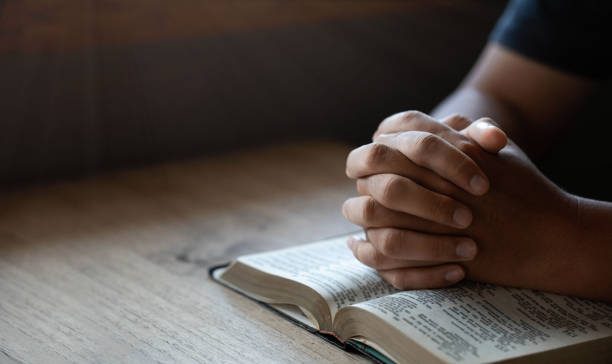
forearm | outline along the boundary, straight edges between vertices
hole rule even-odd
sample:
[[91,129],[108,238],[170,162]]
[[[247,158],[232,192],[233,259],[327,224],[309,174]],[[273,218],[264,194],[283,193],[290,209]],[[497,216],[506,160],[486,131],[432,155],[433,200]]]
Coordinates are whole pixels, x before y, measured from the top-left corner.
[[459,89],[434,110],[434,116],[441,117],[457,113],[476,119],[485,116],[490,117],[500,124],[506,133],[534,159],[552,147],[556,137],[562,134],[568,123],[573,121],[596,86],[592,81],[563,72],[528,58],[496,44],[489,44],[484,51],[470,73],[463,82]]

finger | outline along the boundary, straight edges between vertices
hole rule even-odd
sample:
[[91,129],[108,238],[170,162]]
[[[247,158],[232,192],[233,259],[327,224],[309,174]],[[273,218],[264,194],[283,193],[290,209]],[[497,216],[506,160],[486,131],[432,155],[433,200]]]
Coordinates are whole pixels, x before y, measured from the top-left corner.
[[412,261],[396,259],[384,255],[377,251],[373,245],[369,242],[364,240],[352,237],[347,240],[347,245],[352,251],[355,258],[365,265],[378,270],[385,270],[402,268],[426,266],[439,263],[420,261]]
[[444,124],[419,111],[407,111],[392,115],[381,122],[372,139],[376,141],[377,137],[382,134],[390,134],[408,131],[424,131],[435,134],[447,139],[452,143],[459,141],[464,139],[460,133],[456,132]]
[[401,175],[411,179],[420,184],[434,191],[449,195],[457,192],[456,186],[446,180],[435,173],[414,163],[398,150],[382,143],[372,143],[357,148],[350,152],[347,158],[346,169],[347,176],[351,178],[360,178],[375,174],[390,173]]
[[442,234],[458,234],[458,230],[412,215],[388,209],[379,203],[370,196],[360,196],[352,198],[346,200],[342,207],[342,211],[345,217],[351,222],[364,228],[391,227],[401,228],[424,232]]
[[422,112],[414,111],[408,111],[396,114],[389,117],[382,122],[373,137],[373,141],[380,141],[380,136],[386,134],[396,134],[409,131],[424,131],[438,136],[465,154],[470,157],[474,157],[474,152],[481,149],[476,142],[461,131],[473,124],[471,120],[463,116],[456,114],[450,115],[439,121]]
[[434,222],[461,229],[468,227],[472,221],[472,213],[466,206],[445,195],[431,191],[404,177],[392,174],[377,174],[357,181],[358,192],[362,195],[370,195],[378,202],[389,209],[420,217]]
[[377,137],[378,141],[398,150],[409,158],[413,162],[432,171],[470,193],[477,195],[483,195],[489,190],[489,182],[487,177],[470,157],[443,139],[436,135],[427,132],[417,131],[410,131],[397,134],[382,134]]
[[449,180],[471,193],[477,195],[481,195],[487,192],[489,187],[488,180],[478,167],[470,158],[477,154],[478,145],[470,138],[466,138],[467,135],[461,133],[454,129],[463,129],[471,124],[470,120],[462,116],[456,114],[448,116],[441,122],[438,121],[423,113],[416,111],[409,111],[390,116],[381,123],[373,139],[375,141],[381,141],[381,137],[386,133],[390,134],[411,131],[423,131],[428,132],[437,136],[452,146],[467,159],[466,163],[480,171],[480,175],[472,176],[468,183],[470,183],[468,187],[451,179]]
[[474,259],[477,253],[477,246],[473,240],[467,237],[444,235],[439,235],[419,232],[405,229],[389,228],[375,228],[366,230],[367,240],[375,247],[377,251],[386,256],[396,259],[418,261],[439,262],[468,261]]
[[432,267],[418,267],[394,269],[394,270],[379,271],[379,274],[388,282],[396,288],[400,290],[425,289],[430,288],[442,288],[456,283],[465,278],[465,271],[460,265],[454,264],[446,264]]
[[457,131],[463,130],[464,129],[468,127],[472,123],[469,119],[458,114],[452,114],[440,120],[440,122],[448,126]]
[[485,150],[492,153],[496,153],[506,146],[507,142],[507,136],[500,128],[496,126],[490,118],[481,118],[473,123],[462,132],[480,145]]
[[416,178],[423,177],[427,174],[432,174],[432,172],[412,162],[404,155],[400,151],[382,143],[370,143],[357,148],[351,151],[347,158],[346,169],[346,173],[349,178],[359,178],[373,174],[381,173],[382,170],[395,171],[404,171],[411,176]]

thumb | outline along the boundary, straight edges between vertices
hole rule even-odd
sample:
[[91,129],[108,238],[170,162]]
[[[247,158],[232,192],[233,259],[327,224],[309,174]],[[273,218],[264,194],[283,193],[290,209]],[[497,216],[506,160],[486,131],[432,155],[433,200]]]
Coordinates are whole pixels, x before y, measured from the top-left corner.
[[496,153],[506,146],[508,140],[506,134],[497,126],[495,124],[491,118],[481,118],[472,123],[466,128],[462,130],[463,134],[468,136],[481,146],[485,150],[491,153]]

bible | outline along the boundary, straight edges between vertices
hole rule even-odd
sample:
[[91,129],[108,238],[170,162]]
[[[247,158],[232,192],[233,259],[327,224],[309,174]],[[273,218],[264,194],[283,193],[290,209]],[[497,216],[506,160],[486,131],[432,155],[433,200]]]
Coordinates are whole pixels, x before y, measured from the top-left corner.
[[612,363],[612,305],[578,298],[537,291],[466,281],[448,288],[438,289],[399,291],[387,283],[372,269],[358,262],[345,244],[347,236],[336,238],[270,252],[241,256],[228,265],[210,269],[213,279],[265,305],[293,322],[343,348],[352,348],[381,363],[566,363],[585,362]]

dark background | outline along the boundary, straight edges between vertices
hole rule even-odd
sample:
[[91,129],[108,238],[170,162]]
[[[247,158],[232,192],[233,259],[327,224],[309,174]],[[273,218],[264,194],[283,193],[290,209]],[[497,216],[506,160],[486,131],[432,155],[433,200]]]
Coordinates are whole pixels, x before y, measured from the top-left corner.
[[504,1],[272,1],[184,0],[171,2],[158,0],[106,1],[78,0],[34,1],[0,0],[0,180],[11,184],[93,173],[106,169],[220,152],[230,149],[309,138],[334,138],[356,143],[366,141],[379,122],[391,113],[408,109],[428,110],[453,90],[472,65],[503,8]]

